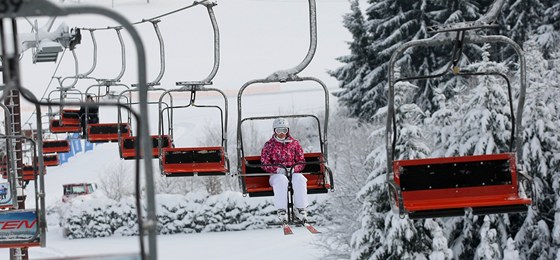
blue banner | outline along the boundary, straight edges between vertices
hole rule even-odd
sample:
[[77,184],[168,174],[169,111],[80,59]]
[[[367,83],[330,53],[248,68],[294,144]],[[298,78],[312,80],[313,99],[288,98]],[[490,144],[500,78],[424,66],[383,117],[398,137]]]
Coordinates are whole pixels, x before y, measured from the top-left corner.
[[58,153],[59,157],[59,160],[61,165],[67,162],[68,162],[68,157],[69,159],[68,153]]
[[78,138],[72,138],[71,141],[71,151],[69,151],[73,154],[71,156],[78,153],[82,151],[82,140]]
[[88,150],[93,150],[95,144],[90,142],[86,140],[84,146],[85,152],[90,151]]

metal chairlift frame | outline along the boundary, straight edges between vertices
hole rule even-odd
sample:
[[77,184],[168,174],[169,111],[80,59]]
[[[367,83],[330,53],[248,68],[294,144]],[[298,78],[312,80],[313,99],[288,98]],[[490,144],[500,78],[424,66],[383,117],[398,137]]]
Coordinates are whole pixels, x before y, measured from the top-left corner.
[[[45,169],[42,158],[31,164],[37,163],[39,167],[35,164],[34,167],[33,176],[31,179],[25,174],[24,169],[27,166],[22,162],[22,169],[17,168],[14,148],[9,140],[19,139],[30,143],[30,152],[32,152],[32,158],[36,158],[37,152],[37,143],[29,137],[21,136],[6,135],[0,134],[0,138],[7,139],[7,160],[7,176],[2,176],[3,178],[7,177],[9,183],[11,188],[11,194],[12,198],[18,198],[17,189],[25,189],[29,180],[34,180],[35,201],[35,205],[38,205],[34,211],[36,219],[37,231],[31,238],[25,239],[12,239],[5,241],[0,241],[0,248],[27,247],[38,246],[44,247],[46,235],[46,225],[44,201],[44,181],[43,177],[45,173]],[[13,203],[9,211],[1,211],[5,214],[9,214],[13,210],[20,213],[29,212],[29,210],[20,211],[17,199],[13,199]],[[38,172],[37,168],[44,170]]]
[[[11,194],[13,198],[16,198],[16,194],[17,180],[16,164],[15,155],[15,144],[11,141],[15,138],[12,135],[10,127],[5,127],[7,133],[2,137],[6,139],[6,147],[7,145],[6,154],[6,168],[8,176],[8,181],[11,188],[12,186]],[[5,121],[6,126],[11,126],[12,122],[9,110],[1,101],[0,104],[0,108],[3,108]],[[13,208],[18,208],[18,203],[14,200],[13,204]],[[10,171],[9,169],[14,169]]]
[[[145,103],[147,98],[146,87],[146,69],[145,50],[139,34],[126,18],[111,10],[93,6],[71,6],[62,8],[47,0],[37,0],[14,3],[7,3],[5,12],[0,13],[0,23],[7,19],[12,22],[12,35],[17,35],[17,29],[15,18],[30,16],[61,16],[86,13],[102,15],[112,19],[122,25],[129,33],[136,47],[138,76],[140,95],[140,104],[139,113],[134,115],[139,117],[138,131],[144,158],[148,158],[150,146],[148,133],[149,127],[147,107]],[[138,216],[140,237],[140,255],[142,259],[157,259],[156,226],[154,182],[152,172],[151,160],[144,160],[145,185],[147,220],[143,219],[142,215],[139,185],[140,181],[140,161],[136,160],[136,201],[138,209]],[[42,131],[40,112],[40,105],[54,105],[51,103],[39,101],[34,95],[24,88],[22,88],[18,78],[19,70],[18,63],[20,58],[13,52],[8,52],[4,43],[2,51],[4,63],[4,72],[6,76],[6,90],[16,89],[20,91],[23,97],[36,104],[37,114],[37,130]],[[38,150],[42,155],[42,138],[40,135],[37,141]],[[40,185],[39,191],[44,191],[43,175],[39,175]],[[45,217],[44,210],[39,211],[39,217],[44,224]],[[40,195],[39,205],[44,209],[44,195]],[[12,37],[13,46],[18,46],[16,37]],[[148,251],[145,247],[144,240],[147,233]],[[44,164],[42,157],[38,157],[40,166]],[[69,103],[66,105],[81,105],[84,103]],[[4,29],[0,26],[0,32],[5,36]],[[115,105],[113,104],[98,104],[102,105]],[[44,238],[45,232],[40,234]],[[42,239],[43,244],[40,246],[44,246],[44,239]]]
[[[79,117],[75,111],[70,109],[66,109],[61,105],[57,112],[53,112],[52,106],[48,106],[47,114],[49,117],[49,124],[51,132],[56,133],[74,132],[81,131],[81,126],[80,122]],[[64,103],[67,99],[81,101],[83,98],[83,93],[75,88],[64,88],[60,87],[50,92],[47,96],[47,102],[57,102]],[[78,117],[78,121],[69,123],[65,122],[64,118],[65,114],[76,114]],[[57,123],[60,127],[59,129],[53,129]],[[58,93],[58,97],[54,96]],[[72,97],[76,95],[79,97]],[[58,120],[56,117],[58,114]]]
[[[80,91],[75,88],[79,78],[80,79],[90,79],[97,80],[94,78],[88,76],[93,72],[96,67],[97,63],[97,42],[94,33],[95,29],[84,29],[89,30],[93,44],[93,61],[92,65],[88,71],[82,74],[79,73],[79,64],[77,56],[75,50],[71,50],[75,66],[75,75],[71,76],[65,77],[61,80],[60,77],[56,77],[59,83],[59,87],[55,90],[51,91],[48,95],[48,100],[53,103],[56,99],[50,96],[53,94],[59,92],[60,94],[59,96],[60,102],[68,98],[68,94],[72,94],[72,92],[77,92],[80,100],[83,100],[84,94]],[[73,82],[69,86],[64,86],[64,81],[69,79],[73,79]],[[48,110],[48,114],[53,116],[57,113],[52,113],[52,109],[49,105]],[[59,113],[62,117],[63,108],[62,105],[59,109]],[[64,125],[61,119],[60,124]]]
[[[325,84],[319,79],[312,77],[301,77],[297,75],[299,73],[309,65],[315,53],[317,45],[316,5],[315,0],[308,0],[309,13],[310,43],[308,51],[302,62],[296,66],[290,69],[282,70],[276,72],[264,79],[253,80],[246,83],[239,90],[237,99],[238,105],[237,138],[238,171],[240,184],[245,196],[247,193],[244,177],[250,176],[244,173],[244,167],[260,167],[265,165],[259,164],[252,164],[247,161],[243,148],[242,123],[248,120],[254,120],[269,119],[283,117],[305,117],[311,115],[293,115],[271,116],[243,118],[242,109],[242,96],[245,89],[254,84],[263,83],[281,83],[311,81],[317,83],[324,89],[324,96],[325,112],[323,130],[319,127],[320,144],[322,159],[319,163],[324,167],[325,181],[325,186],[334,191],[334,180],[332,172],[328,165],[327,129],[329,114],[329,91]],[[293,192],[291,188],[291,175],[289,175],[288,210],[288,221],[292,221],[293,205]],[[315,117],[318,123],[320,121]]]
[[[205,87],[212,84],[212,80],[217,73],[219,67],[220,57],[220,37],[218,24],[213,9],[217,4],[210,1],[201,1],[193,3],[193,6],[199,4],[205,6],[207,10],[213,30],[214,46],[214,63],[212,69],[207,77],[200,81],[190,81],[176,82],[176,86],[181,86],[181,88],[169,90],[165,92],[160,96],[159,103],[159,121],[158,136],[165,135],[163,115],[167,112],[170,119],[168,122],[168,134],[173,141],[173,110],[181,108],[196,107],[216,108],[220,111],[222,136],[221,141],[221,147],[207,147],[214,151],[219,150],[222,155],[222,161],[218,164],[222,164],[223,168],[216,172],[196,172],[197,162],[193,162],[184,172],[166,174],[164,165],[166,165],[165,158],[165,153],[174,149],[178,152],[197,151],[208,151],[200,147],[192,148],[163,148],[160,143],[158,150],[160,161],[160,169],[163,175],[168,176],[175,176],[212,175],[217,175],[228,174],[230,171],[230,166],[229,159],[227,155],[227,135],[228,113],[228,98],[221,89]],[[217,92],[224,98],[224,109],[216,105],[199,105],[195,104],[196,96],[196,92],[207,91]],[[173,105],[173,92],[190,92],[190,102],[186,105],[177,106]],[[162,109],[163,100],[166,96],[169,96],[169,106]]]
[[[152,19],[150,20],[142,20],[145,21],[151,22],[159,42],[160,66],[160,70],[156,78],[152,81],[147,83],[148,88],[147,91],[166,91],[166,89],[160,88],[155,88],[152,86],[159,86],[165,71],[165,56],[164,41],[159,28],[158,23],[162,20],[156,19]],[[135,155],[131,153],[126,147],[126,142],[132,142],[134,147],[131,151],[138,148],[137,146],[136,137],[132,135],[124,138],[119,128],[118,134],[119,152],[121,158],[126,159],[135,159]],[[139,103],[135,101],[134,103],[132,93],[139,91],[135,88],[137,84],[132,84],[133,88],[122,91],[116,100],[126,99],[126,104],[130,107]],[[152,135],[151,138],[158,140],[158,147],[153,147],[152,151],[152,155],[156,157],[158,156],[158,148],[162,144],[159,144],[163,140],[158,136]],[[122,116],[121,111],[119,108],[118,119],[118,124],[122,124]],[[158,102],[153,102],[148,99],[147,104],[150,105],[161,104]],[[129,125],[133,124],[129,113],[128,116],[127,121]],[[172,140],[168,138],[169,145],[172,145]],[[170,117],[168,114],[168,121]],[[154,154],[154,148],[156,152]]]
[[[92,95],[96,97],[98,102],[101,98],[110,94],[110,87],[122,87],[126,90],[131,88],[128,85],[119,83],[126,70],[126,64],[125,45],[122,36],[121,31],[124,27],[115,27],[114,29],[117,35],[119,41],[121,53],[121,70],[115,78],[111,79],[97,79],[98,83],[90,86],[86,90],[85,95]],[[103,123],[89,124],[86,119],[84,126],[86,129],[87,140],[91,142],[107,142],[118,141],[120,136],[122,135],[122,127],[127,128],[129,132],[131,131],[129,123],[115,123],[117,124],[109,123]],[[111,126],[116,127],[116,133],[100,138],[90,139],[90,132],[98,128],[112,127]],[[128,117],[128,121],[131,122],[131,116],[129,112]],[[92,92],[91,89],[97,89],[97,93]],[[105,88],[105,93],[102,93],[101,88]],[[87,118],[88,112],[86,109],[85,117]]]
[[[167,90],[160,96],[159,103],[159,121],[158,136],[169,136],[171,140],[175,140],[173,136],[173,114],[175,109],[185,108],[186,109],[190,107],[197,108],[212,108],[216,109],[220,112],[221,144],[221,154],[223,152],[224,174],[228,173],[230,169],[229,159],[227,155],[227,141],[228,107],[228,101],[224,92],[216,88],[208,88],[201,85],[195,85],[191,86],[187,86],[180,89]],[[167,171],[165,165],[167,164],[165,158],[167,153],[185,151],[205,151],[209,148],[213,150],[219,149],[216,147],[212,147],[166,148],[162,147],[161,141],[158,150],[161,173],[166,176],[183,176],[204,175],[209,174],[203,171],[197,172],[194,165],[185,164],[185,171],[180,173]],[[217,92],[222,96],[224,101],[223,108],[217,105],[197,105],[195,102],[197,92],[204,92],[202,91]],[[190,92],[191,96],[190,102],[186,105],[173,105],[173,93],[177,93],[179,92]],[[168,128],[169,132],[166,134],[164,130],[164,123],[163,116],[166,112],[170,117]],[[167,96],[169,96],[170,106],[162,109],[163,99]],[[214,171],[211,175],[221,175]]]
[[[87,28],[81,28],[84,30],[88,30],[90,33],[93,48],[93,52],[92,59],[93,57],[92,65],[88,71],[84,73],[79,73],[78,69],[79,65],[77,55],[75,54],[75,50],[72,50],[73,57],[75,62],[75,75],[66,77],[59,81],[60,87],[63,89],[74,88],[76,85],[79,79],[86,79],[97,80],[96,78],[88,76],[95,70],[97,63],[97,42],[94,33],[97,29]],[[68,86],[64,86],[63,82],[70,79],[73,79],[73,82]]]
[[[461,27],[445,26],[432,38],[411,41],[399,46],[392,55],[389,64],[389,75],[388,106],[386,132],[387,170],[386,180],[392,208],[402,216],[408,215],[414,218],[441,217],[457,215],[461,212],[444,209],[440,212],[422,212],[413,214],[405,209],[401,187],[396,183],[394,173],[399,166],[395,166],[395,146],[398,134],[395,119],[395,92],[394,87],[397,82],[407,80],[421,80],[443,76],[446,72],[437,75],[417,76],[399,79],[395,79],[395,64],[398,58],[408,49],[414,47],[428,47],[460,42],[455,46],[460,48],[467,43],[479,44],[488,43],[502,43],[511,46],[516,52],[519,58],[520,72],[520,90],[516,113],[514,117],[510,86],[507,76],[497,73],[481,73],[463,72],[458,69],[457,62],[459,61],[462,49],[453,53],[452,68],[453,74],[460,76],[468,76],[491,75],[502,77],[506,80],[510,94],[510,107],[513,120],[510,148],[514,153],[511,158],[516,159],[520,166],[522,158],[522,138],[520,134],[522,130],[522,115],[526,90],[526,79],[525,60],[521,47],[505,36],[495,35],[485,36],[471,33],[467,30],[494,27],[487,22],[493,20],[487,15],[465,28]],[[472,157],[463,159],[455,157],[457,161],[484,160],[473,155]],[[490,15],[497,15],[496,6],[503,4],[498,0],[491,9]],[[530,182],[530,177],[518,170],[517,174]],[[411,164],[421,164],[420,160],[431,160],[429,159],[421,159],[416,162],[410,159]],[[489,213],[489,211],[480,210],[481,214]]]

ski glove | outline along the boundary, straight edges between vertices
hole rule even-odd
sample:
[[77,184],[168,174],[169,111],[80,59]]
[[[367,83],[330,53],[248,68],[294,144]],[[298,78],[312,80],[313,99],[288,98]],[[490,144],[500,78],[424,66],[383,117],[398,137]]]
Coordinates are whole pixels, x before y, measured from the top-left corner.
[[283,168],[277,168],[276,173],[279,174],[286,175],[286,170]]

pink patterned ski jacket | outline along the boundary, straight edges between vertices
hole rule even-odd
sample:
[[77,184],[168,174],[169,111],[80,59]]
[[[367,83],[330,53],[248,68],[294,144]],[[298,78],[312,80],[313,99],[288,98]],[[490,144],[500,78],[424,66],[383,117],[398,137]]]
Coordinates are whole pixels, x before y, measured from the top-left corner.
[[[281,164],[287,167],[290,167],[297,163],[305,162],[303,150],[301,146],[297,140],[289,136],[282,142],[278,141],[274,136],[266,142],[261,152],[261,164]],[[263,166],[262,169],[267,172],[272,173],[276,173],[276,170],[280,167],[276,166]],[[294,167],[294,172],[301,172],[305,168],[305,164],[299,164]]]

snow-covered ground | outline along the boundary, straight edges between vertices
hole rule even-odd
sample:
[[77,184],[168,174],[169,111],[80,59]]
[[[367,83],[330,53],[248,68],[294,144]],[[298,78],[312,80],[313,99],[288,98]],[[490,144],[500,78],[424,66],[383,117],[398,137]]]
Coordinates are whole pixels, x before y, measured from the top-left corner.
[[[308,47],[307,1],[255,0],[238,0],[234,1],[219,1],[215,9],[221,33],[221,59],[220,68],[214,80],[214,87],[222,89],[229,95],[230,129],[235,129],[237,89],[249,80],[263,78],[277,70],[290,68],[298,64],[304,57]],[[160,236],[158,238],[158,259],[318,259],[322,250],[313,244],[319,243],[319,235],[312,235],[304,228],[296,228],[293,236],[283,236],[280,229]],[[169,16],[160,23],[160,28],[165,38],[166,58],[166,70],[161,87],[174,88],[176,81],[199,80],[205,78],[212,65],[212,33],[205,8],[199,7]],[[314,76],[322,80],[333,90],[337,83],[325,74],[327,70],[336,68],[339,64],[334,58],[347,54],[345,41],[349,40],[348,32],[342,27],[342,16],[349,8],[348,1],[317,0],[319,44],[315,58],[301,76]],[[116,143],[97,145],[94,150],[80,153],[61,166],[49,168],[45,181],[47,206],[60,201],[63,183],[96,182],[100,175],[120,162]],[[46,248],[30,248],[30,259],[47,259],[67,256],[135,253],[139,251],[138,237],[120,237],[68,240],[63,238],[55,220],[50,219]],[[244,100],[244,116],[272,114],[295,111],[319,112],[323,110],[323,97],[320,91],[308,90],[308,86],[298,86],[271,85],[264,91],[249,95]],[[191,4],[177,0],[150,0],[149,4],[140,0],[115,1],[103,0],[82,0],[78,1],[66,1],[65,4],[93,4],[108,7],[128,17],[132,22],[151,17]],[[67,76],[74,75],[71,53],[66,53],[59,69],[55,73],[55,64],[31,64],[30,55],[26,53],[22,59],[23,84],[28,87],[39,97],[57,87],[56,82],[48,83],[52,75]],[[205,113],[191,115],[182,112],[175,115],[177,146],[193,145],[202,137],[207,126],[217,124],[213,117]],[[92,76],[102,78],[110,78],[116,75],[120,69],[119,50],[114,32],[100,31],[96,35],[99,50],[98,65]],[[147,52],[149,81],[153,80],[159,69],[157,40],[150,25],[139,25]],[[72,16],[58,18],[54,26],[63,21],[71,27],[103,27],[114,25],[112,21],[101,18]],[[87,70],[91,63],[91,43],[88,34],[84,33],[82,44],[78,46],[77,53],[80,58],[80,72]],[[135,83],[134,48],[127,42],[127,71],[122,82]],[[112,122],[116,117],[115,109],[101,108],[101,122]],[[157,111],[150,111],[151,131],[155,133],[157,128]],[[0,259],[8,259],[8,249],[0,249]],[[78,83],[77,88],[84,90],[93,82]],[[258,131],[265,136],[270,134],[267,126]],[[30,117],[29,107],[24,112],[23,120]],[[336,105],[331,96],[331,108]],[[33,197],[33,191],[29,190],[29,197]],[[28,198],[28,205],[34,204]]]
[[[158,259],[242,259],[320,259],[321,251],[313,244],[317,242],[318,235],[313,235],[302,227],[294,228],[294,235],[284,236],[280,229],[274,229],[228,232],[175,235],[158,236]],[[139,252],[138,237],[114,237],[106,238],[69,240],[62,238],[60,229],[52,228],[47,234],[47,248],[30,248],[30,259],[50,259],[63,257],[82,256],[132,254]],[[8,259],[6,250],[1,250],[0,259]]]

